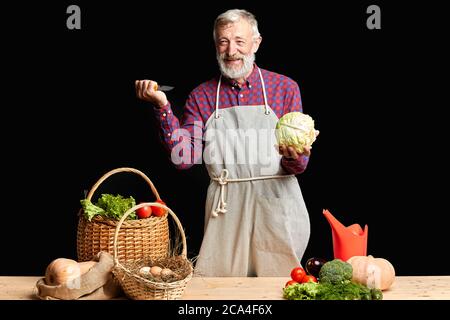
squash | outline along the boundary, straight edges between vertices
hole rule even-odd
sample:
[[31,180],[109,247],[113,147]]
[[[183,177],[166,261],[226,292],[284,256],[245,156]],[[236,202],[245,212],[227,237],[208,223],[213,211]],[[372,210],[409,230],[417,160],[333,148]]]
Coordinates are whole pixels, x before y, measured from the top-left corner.
[[50,263],[46,269],[45,276],[45,283],[48,285],[55,286],[63,284],[68,284],[73,282],[82,275],[88,272],[90,268],[94,266],[98,262],[90,261],[78,263],[77,261],[71,259],[61,258],[57,258]]
[[351,264],[353,268],[353,274],[352,281],[363,284],[370,288],[374,288],[382,290],[388,289],[393,283],[395,279],[395,270],[392,264],[388,260],[381,258],[375,258],[371,255],[367,256],[354,256],[346,261]]

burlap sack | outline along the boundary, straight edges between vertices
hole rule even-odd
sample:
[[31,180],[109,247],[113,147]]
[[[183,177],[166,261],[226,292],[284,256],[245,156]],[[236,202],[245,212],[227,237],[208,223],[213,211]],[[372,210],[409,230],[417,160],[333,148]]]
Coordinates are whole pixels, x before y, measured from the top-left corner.
[[114,266],[114,263],[112,255],[106,252],[101,252],[92,260],[99,261],[88,272],[82,275],[68,287],[67,285],[50,286],[45,284],[45,278],[40,278],[36,284],[37,290],[37,295],[40,299],[47,300],[72,300],[76,299],[95,300],[111,299],[120,296],[122,293],[121,287],[111,272]]

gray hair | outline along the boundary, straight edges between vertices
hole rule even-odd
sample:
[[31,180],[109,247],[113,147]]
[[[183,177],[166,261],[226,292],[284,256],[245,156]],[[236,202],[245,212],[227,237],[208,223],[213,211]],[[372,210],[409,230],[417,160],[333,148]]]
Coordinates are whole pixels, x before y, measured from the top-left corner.
[[219,15],[216,19],[214,25],[214,29],[213,33],[214,41],[216,41],[216,29],[221,26],[226,25],[230,23],[235,23],[241,19],[245,19],[248,23],[249,22],[252,28],[253,34],[253,39],[257,39],[260,37],[260,33],[259,33],[257,20],[253,14],[245,10],[241,9],[231,9]]

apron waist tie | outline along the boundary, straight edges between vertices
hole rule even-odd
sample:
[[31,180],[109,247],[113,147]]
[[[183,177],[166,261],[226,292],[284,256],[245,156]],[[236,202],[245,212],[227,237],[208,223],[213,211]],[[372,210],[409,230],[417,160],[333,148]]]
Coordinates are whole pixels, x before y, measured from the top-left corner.
[[228,179],[229,173],[227,169],[222,169],[220,176],[212,178],[212,180],[216,181],[220,184],[220,188],[219,199],[216,209],[212,209],[212,216],[217,217],[219,213],[225,213],[227,212],[226,208],[227,204],[225,201],[225,188],[228,183],[239,182],[243,182],[259,180],[272,179],[277,179],[290,177],[295,176],[294,174],[284,175],[277,175],[265,176],[245,178],[240,178]]

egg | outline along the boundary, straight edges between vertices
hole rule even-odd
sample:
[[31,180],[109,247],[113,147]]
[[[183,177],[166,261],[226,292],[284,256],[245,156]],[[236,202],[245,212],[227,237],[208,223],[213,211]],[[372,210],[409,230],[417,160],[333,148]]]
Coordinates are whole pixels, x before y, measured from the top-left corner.
[[144,275],[144,276],[149,274],[151,269],[149,266],[145,266],[145,267],[140,268],[139,273],[140,275]]
[[151,267],[150,271],[151,275],[155,277],[159,277],[160,276],[163,269],[161,267],[157,266],[152,266],[154,267]]
[[161,270],[161,276],[164,277],[169,276],[174,273],[173,272],[172,270],[168,268],[165,268]]

